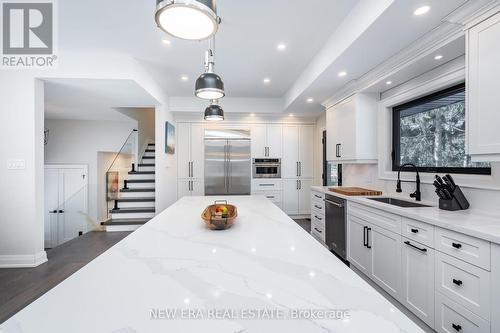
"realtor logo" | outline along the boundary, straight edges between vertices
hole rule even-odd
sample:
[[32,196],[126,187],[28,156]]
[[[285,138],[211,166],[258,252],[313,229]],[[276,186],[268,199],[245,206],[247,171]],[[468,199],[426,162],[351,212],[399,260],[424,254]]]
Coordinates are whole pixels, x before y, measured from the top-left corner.
[[2,35],[2,60],[1,64],[3,68],[34,68],[47,67],[52,68],[57,57],[54,54],[54,33],[55,29],[54,24],[54,2],[49,0],[43,1],[31,0],[31,2],[17,1],[9,1],[5,0],[1,1]]

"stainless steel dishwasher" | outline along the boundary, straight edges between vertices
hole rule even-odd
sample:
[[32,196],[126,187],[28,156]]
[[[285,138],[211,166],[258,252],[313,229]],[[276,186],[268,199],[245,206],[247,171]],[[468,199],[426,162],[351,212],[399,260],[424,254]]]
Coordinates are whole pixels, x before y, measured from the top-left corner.
[[326,244],[330,250],[345,261],[347,261],[346,248],[346,200],[337,197],[332,195],[326,194],[325,197],[325,215],[326,219],[325,226],[325,236]]

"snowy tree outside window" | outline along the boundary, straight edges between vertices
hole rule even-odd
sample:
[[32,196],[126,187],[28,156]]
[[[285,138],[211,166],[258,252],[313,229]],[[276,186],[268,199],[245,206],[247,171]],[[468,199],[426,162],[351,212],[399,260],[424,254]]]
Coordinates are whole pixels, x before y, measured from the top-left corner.
[[465,152],[466,139],[465,134],[465,85],[463,84],[406,104],[393,109],[394,113],[394,158],[393,169],[397,170],[403,163],[412,163],[421,168],[423,172],[437,172],[491,174],[490,163],[472,163],[470,157]]

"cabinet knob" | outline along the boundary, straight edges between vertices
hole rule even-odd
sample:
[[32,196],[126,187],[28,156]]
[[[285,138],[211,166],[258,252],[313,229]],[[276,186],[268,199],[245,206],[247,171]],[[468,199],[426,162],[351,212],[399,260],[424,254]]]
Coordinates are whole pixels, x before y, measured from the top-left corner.
[[457,286],[461,286],[463,282],[461,280],[453,279],[453,281],[452,279],[453,283],[457,285]]
[[411,232],[413,233],[417,233],[420,231],[417,229],[411,229]]
[[456,324],[452,324],[453,330],[454,328],[457,332],[462,330],[462,329],[461,325]]
[[458,243],[454,243],[453,241],[452,245],[454,248],[459,249],[463,246],[462,245]]

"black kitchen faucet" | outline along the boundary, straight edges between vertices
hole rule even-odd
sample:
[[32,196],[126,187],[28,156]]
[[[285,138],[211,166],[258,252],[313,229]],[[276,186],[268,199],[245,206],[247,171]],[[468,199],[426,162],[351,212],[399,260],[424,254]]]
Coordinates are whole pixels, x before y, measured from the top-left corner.
[[396,192],[401,193],[402,191],[401,186],[400,173],[402,169],[408,166],[413,167],[416,173],[416,190],[415,192],[410,194],[410,197],[416,199],[416,201],[421,201],[421,192],[420,187],[421,183],[419,174],[418,169],[415,165],[410,163],[406,163],[406,164],[401,165],[398,172],[398,178],[397,183]]

